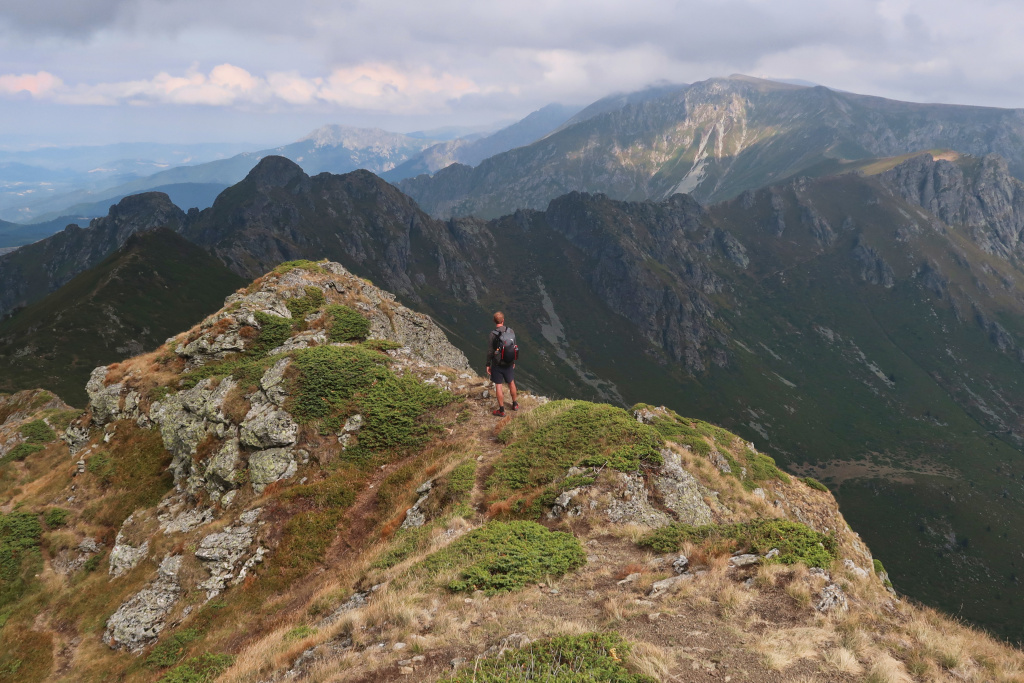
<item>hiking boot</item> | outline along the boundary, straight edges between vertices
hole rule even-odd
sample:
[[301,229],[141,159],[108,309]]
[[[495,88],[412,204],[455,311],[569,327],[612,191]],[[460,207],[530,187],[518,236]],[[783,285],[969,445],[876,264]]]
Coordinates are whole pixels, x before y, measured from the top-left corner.
[[516,411],[520,408],[518,402],[514,401],[513,402],[511,406],[511,410]]
[[506,416],[505,415],[505,411],[503,406],[496,409],[491,413],[495,416],[502,417]]

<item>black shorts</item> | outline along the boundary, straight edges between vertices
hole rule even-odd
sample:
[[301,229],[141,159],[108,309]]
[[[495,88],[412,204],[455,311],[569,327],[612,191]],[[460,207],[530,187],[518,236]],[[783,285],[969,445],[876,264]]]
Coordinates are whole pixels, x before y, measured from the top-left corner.
[[494,384],[510,383],[514,382],[514,366],[491,365],[491,379]]

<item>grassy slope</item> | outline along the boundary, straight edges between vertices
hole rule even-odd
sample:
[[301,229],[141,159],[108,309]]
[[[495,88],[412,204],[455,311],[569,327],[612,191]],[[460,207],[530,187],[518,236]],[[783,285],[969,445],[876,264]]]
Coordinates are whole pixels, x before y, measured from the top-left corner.
[[219,306],[226,295],[245,283],[204,252],[168,230],[159,230],[135,236],[121,249],[95,268],[81,274],[49,297],[29,306],[0,324],[0,390],[10,391],[38,387],[49,389],[75,405],[85,403],[84,385],[92,369],[155,346]]

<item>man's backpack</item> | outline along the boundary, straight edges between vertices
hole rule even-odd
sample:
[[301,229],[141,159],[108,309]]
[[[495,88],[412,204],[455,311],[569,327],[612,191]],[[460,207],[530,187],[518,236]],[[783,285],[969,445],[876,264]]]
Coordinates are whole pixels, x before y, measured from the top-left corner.
[[514,364],[518,357],[518,346],[516,342],[514,330],[506,326],[501,330],[499,330],[496,342],[495,357],[498,364],[504,366],[509,366]]

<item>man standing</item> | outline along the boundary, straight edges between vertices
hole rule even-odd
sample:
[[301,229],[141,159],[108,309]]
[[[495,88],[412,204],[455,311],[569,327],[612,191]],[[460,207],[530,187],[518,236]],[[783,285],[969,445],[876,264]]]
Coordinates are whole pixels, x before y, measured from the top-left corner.
[[519,406],[516,400],[517,393],[514,377],[515,362],[518,351],[513,330],[504,325],[504,314],[499,311],[494,314],[493,319],[497,328],[490,333],[488,347],[486,370],[495,386],[495,391],[499,407],[491,413],[500,417],[505,417],[503,389],[503,384],[508,383],[512,401],[511,410],[516,411]]

